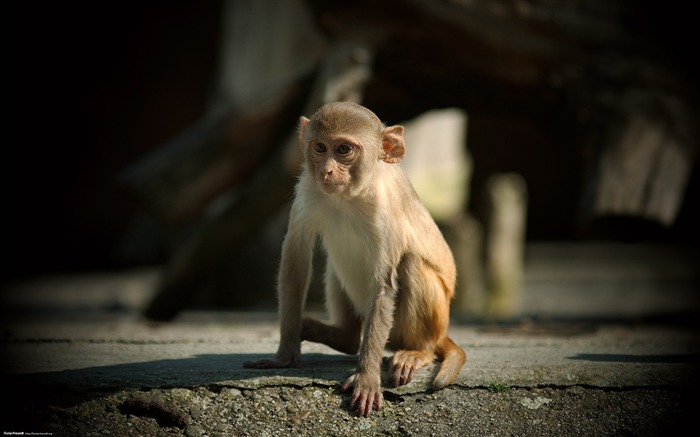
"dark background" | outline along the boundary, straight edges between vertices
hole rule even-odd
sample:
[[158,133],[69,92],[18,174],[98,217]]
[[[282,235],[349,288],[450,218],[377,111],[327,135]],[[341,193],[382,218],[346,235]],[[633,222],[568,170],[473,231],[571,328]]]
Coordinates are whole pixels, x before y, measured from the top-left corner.
[[117,175],[128,165],[176,135],[198,118],[205,108],[217,60],[220,2],[147,2],[128,1],[124,2],[37,3],[17,2],[3,3],[3,19],[2,213],[2,274],[13,277],[40,272],[115,267],[119,262],[113,249],[133,218],[136,205],[117,184]]
[[[161,1],[149,2],[123,1],[119,2],[5,2],[2,6],[2,164],[1,263],[3,281],[44,273],[132,267],[132,262],[120,256],[116,249],[140,209],[116,181],[123,169],[181,132],[201,117],[208,103],[219,56],[221,2]],[[583,169],[581,151],[562,143],[556,101],[535,115],[540,118],[552,117],[552,132],[543,131],[541,120],[535,121],[522,96],[515,96],[511,105],[506,94],[492,97],[497,111],[485,104],[482,108],[465,107],[469,114],[468,144],[475,163],[471,206],[478,213],[480,188],[493,171],[518,171],[527,178],[529,192],[528,240],[569,240],[595,238],[698,244],[698,173],[696,165],[679,218],[673,228],[664,228],[643,220],[614,218],[602,223],[581,223],[577,220]],[[662,11],[649,8],[649,32],[695,75],[692,22],[691,16],[669,6]],[[388,123],[400,122],[410,114],[378,102],[373,108]],[[447,95],[436,95],[424,106],[460,106]],[[372,101],[372,87],[381,88],[381,82],[369,85],[368,107]],[[379,61],[376,69],[391,69]]]

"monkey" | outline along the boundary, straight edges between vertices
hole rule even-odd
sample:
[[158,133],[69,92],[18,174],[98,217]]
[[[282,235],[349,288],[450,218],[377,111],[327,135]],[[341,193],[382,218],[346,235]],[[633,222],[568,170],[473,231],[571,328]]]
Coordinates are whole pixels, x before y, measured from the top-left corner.
[[[402,125],[385,126],[372,111],[356,103],[337,102],[323,105],[309,118],[301,116],[299,126],[299,141],[303,157],[302,169],[295,188],[286,235],[283,241],[278,278],[278,306],[280,322],[280,342],[275,358],[243,363],[249,369],[300,367],[302,340],[322,343],[342,353],[359,354],[356,371],[342,385],[343,392],[352,389],[349,408],[365,418],[382,405],[381,373],[383,350],[395,351],[389,360],[388,382],[394,386],[410,383],[419,369],[433,362],[435,355],[442,362],[432,384],[434,390],[444,388],[455,379],[466,361],[466,353],[448,337],[449,307],[456,283],[456,267],[451,251],[432,217],[420,201],[404,171],[397,163],[406,155]],[[330,323],[302,316],[312,271],[312,255],[318,239],[326,251],[325,297]]]

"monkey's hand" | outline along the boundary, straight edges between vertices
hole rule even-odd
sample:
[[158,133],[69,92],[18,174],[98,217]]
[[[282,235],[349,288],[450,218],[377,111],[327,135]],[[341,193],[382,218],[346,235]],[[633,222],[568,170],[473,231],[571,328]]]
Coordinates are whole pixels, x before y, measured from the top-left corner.
[[350,409],[357,412],[360,416],[369,417],[372,411],[380,409],[383,399],[380,378],[363,373],[356,373],[346,380],[342,387],[343,391],[348,391],[352,386],[353,390],[351,400]]
[[261,360],[244,362],[242,366],[246,368],[259,369],[289,368],[293,367],[296,368],[300,368],[300,352],[284,353],[278,352],[274,359],[263,359]]

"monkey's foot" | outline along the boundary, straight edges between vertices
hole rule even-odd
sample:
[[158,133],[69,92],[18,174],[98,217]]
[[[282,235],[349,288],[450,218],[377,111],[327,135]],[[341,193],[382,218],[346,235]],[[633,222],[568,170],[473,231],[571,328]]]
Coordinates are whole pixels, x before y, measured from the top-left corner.
[[433,358],[432,354],[426,352],[405,350],[402,350],[397,352],[390,358],[389,381],[394,387],[407,384],[412,381],[417,371],[421,368],[432,362]]
[[352,327],[342,328],[326,324],[315,319],[311,318],[304,318],[302,325],[302,340],[310,341],[324,344],[340,352],[348,354],[356,354],[359,348],[360,340],[360,326]]
[[355,411],[361,416],[369,417],[373,410],[379,410],[383,400],[383,396],[381,390],[379,378],[374,378],[364,374],[357,373],[348,378],[342,387],[342,391],[348,391],[352,386],[353,390],[350,406],[350,410]]

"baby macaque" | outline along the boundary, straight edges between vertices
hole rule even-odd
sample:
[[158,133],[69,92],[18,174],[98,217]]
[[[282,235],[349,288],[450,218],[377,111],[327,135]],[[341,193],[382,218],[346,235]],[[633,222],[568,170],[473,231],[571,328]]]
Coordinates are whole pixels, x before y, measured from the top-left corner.
[[[402,126],[385,127],[374,113],[361,105],[346,102],[325,104],[310,118],[300,117],[300,144],[303,154],[303,169],[298,181],[282,251],[278,283],[281,339],[275,358],[245,363],[248,368],[272,368],[299,367],[301,340],[323,343],[343,353],[360,354],[356,372],[344,382],[343,390],[352,389],[351,408],[363,417],[380,408],[382,402],[381,377],[382,355],[385,347],[395,352],[390,359],[389,383],[395,386],[410,383],[418,369],[433,362],[435,355],[442,362],[433,382],[433,389],[443,388],[454,380],[466,360],[465,352],[448,337],[449,307],[456,281],[456,268],[451,252],[434,221],[419,199],[403,170],[397,163],[405,154]],[[330,323],[302,317],[312,269],[312,252],[319,236],[327,255],[325,278],[325,294]]]

